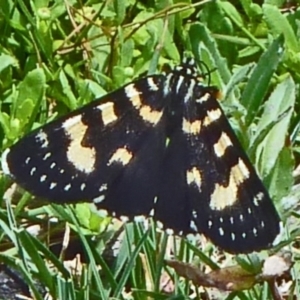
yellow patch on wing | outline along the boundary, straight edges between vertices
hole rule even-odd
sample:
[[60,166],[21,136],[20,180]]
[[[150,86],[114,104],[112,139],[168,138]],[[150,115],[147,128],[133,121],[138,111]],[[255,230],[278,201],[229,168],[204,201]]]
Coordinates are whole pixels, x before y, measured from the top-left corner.
[[124,166],[128,164],[132,158],[133,156],[132,152],[125,148],[118,148],[113,154],[109,160],[107,164],[109,166],[114,163],[116,162],[120,163]]
[[160,111],[152,110],[150,106],[145,105],[141,107],[139,111],[140,116],[146,121],[154,125],[156,125],[159,121],[160,120],[162,115],[162,111]]
[[142,100],[140,96],[140,92],[135,88],[134,84],[130,84],[125,88],[125,92],[130,101],[136,110],[138,110],[139,114],[142,118],[143,120],[152,124],[155,125],[158,123],[161,118],[162,114],[162,111],[153,110],[149,105],[143,105]]
[[101,109],[101,114],[103,123],[105,126],[117,120],[118,118],[115,113],[114,107],[114,103],[112,102],[108,102],[102,104],[97,107],[100,111]]
[[199,188],[197,189],[201,190],[202,178],[200,171],[195,167],[192,167],[192,169],[187,171],[186,176],[187,184],[189,185],[194,184]]
[[134,84],[130,84],[125,88],[125,92],[127,96],[130,100],[130,101],[134,107],[138,109],[142,106],[142,102],[140,96],[140,92],[135,88]]
[[82,141],[84,137],[87,130],[88,126],[82,123],[81,116],[79,115],[71,118],[67,120],[63,123],[63,127],[65,134],[69,137],[70,141],[67,151],[67,158],[70,163],[78,170],[87,173],[91,173],[94,169],[95,164],[96,160],[96,153],[95,148],[91,147],[86,147],[82,146]]
[[184,118],[183,119],[182,128],[183,132],[188,134],[195,135],[200,133],[201,129],[201,121],[197,120],[192,122],[189,121]]
[[151,91],[157,91],[159,90],[159,86],[154,82],[153,78],[149,77],[147,80],[149,87]]
[[219,139],[214,145],[214,149],[215,153],[218,157],[222,157],[224,154],[226,150],[229,146],[232,146],[232,143],[228,135],[224,132],[223,131]]
[[227,186],[220,185],[216,183],[214,191],[211,196],[210,201],[210,205],[211,209],[216,210],[222,210],[229,206],[234,205],[238,200],[238,190],[240,185],[250,176],[250,172],[244,163],[242,159],[239,159],[238,163],[234,166],[232,168],[230,173],[229,182]]
[[211,95],[210,93],[207,93],[205,94],[200,98],[195,101],[198,103],[204,103],[208,101]]
[[216,121],[221,117],[222,113],[220,109],[218,108],[216,109],[207,111],[207,115],[204,120],[203,123],[204,126],[208,126],[212,123]]

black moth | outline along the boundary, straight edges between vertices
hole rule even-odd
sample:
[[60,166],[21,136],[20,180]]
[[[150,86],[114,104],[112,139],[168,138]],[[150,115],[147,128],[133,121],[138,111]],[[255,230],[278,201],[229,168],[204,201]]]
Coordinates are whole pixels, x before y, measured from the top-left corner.
[[128,220],[145,216],[151,216],[168,231],[178,234],[185,234],[199,232],[207,236],[217,245],[229,252],[242,253],[260,250],[269,247],[279,231],[279,217],[267,192],[237,139],[216,99],[217,91],[216,87],[206,86],[201,82],[194,60],[188,59],[167,74],[149,76],[131,83],[29,134],[3,153],[2,160],[2,167],[5,173],[11,176],[18,184],[35,195],[56,203],[73,203],[81,201],[92,201],[99,210],[104,210],[113,216]]

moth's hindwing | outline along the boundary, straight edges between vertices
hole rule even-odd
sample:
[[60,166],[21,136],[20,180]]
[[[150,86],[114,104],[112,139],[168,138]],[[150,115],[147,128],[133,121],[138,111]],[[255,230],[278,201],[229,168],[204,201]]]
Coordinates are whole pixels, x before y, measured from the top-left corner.
[[124,220],[151,215],[168,231],[183,234],[202,232],[217,245],[230,252],[249,252],[269,247],[279,231],[279,217],[267,192],[237,139],[216,99],[217,89],[213,87],[206,87],[200,82],[194,62],[190,59],[166,75],[157,75],[138,80],[66,116],[51,123],[32,133],[4,152],[2,159],[2,167],[5,173],[10,175],[23,187],[35,195],[60,203],[73,203],[86,200],[93,201],[96,207]]

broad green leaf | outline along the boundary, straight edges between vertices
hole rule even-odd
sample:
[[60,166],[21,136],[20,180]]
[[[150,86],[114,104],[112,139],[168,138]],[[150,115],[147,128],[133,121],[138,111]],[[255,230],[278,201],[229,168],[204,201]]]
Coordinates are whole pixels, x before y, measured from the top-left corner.
[[[257,127],[257,134],[256,136],[272,123],[277,122],[269,132],[261,144],[258,146],[256,155],[259,167],[260,173],[262,177],[266,177],[274,166],[277,160],[279,154],[283,148],[287,137],[288,129],[291,119],[295,102],[295,97],[296,87],[291,77],[289,77],[278,85],[266,102],[262,116]],[[253,140],[255,143],[255,138]]]
[[69,103],[64,103],[72,110],[73,110],[77,108],[77,100],[71,88],[70,84],[66,75],[64,71],[62,69],[59,74],[60,84],[61,82],[62,90],[64,95],[67,96],[68,102]]
[[114,7],[116,14],[116,20],[118,25],[122,24],[126,15],[126,1],[120,0],[114,0],[113,3],[114,3]]
[[88,79],[84,79],[84,83],[87,89],[93,94],[94,98],[98,98],[102,96],[107,93],[106,90],[102,89],[104,88],[96,82]]
[[126,67],[131,65],[133,57],[133,52],[135,44],[132,38],[128,38],[123,44],[122,42],[121,49],[120,58],[121,66]]
[[107,226],[110,222],[111,219],[108,217],[100,217],[100,216],[97,212],[92,209],[89,203],[80,203],[75,205],[75,213],[79,223],[87,229],[87,233],[91,234],[91,232],[96,232],[98,233],[103,231]]
[[264,4],[263,6],[263,10],[264,18],[273,36],[277,36],[281,34],[285,35],[284,36],[286,45],[288,49],[293,51],[294,52],[298,52],[300,51],[299,40],[298,42],[299,39],[293,29],[288,20],[280,11],[276,6],[268,4]]
[[0,72],[1,72],[7,68],[7,67],[12,66],[16,66],[17,64],[17,60],[12,56],[5,54],[2,53],[0,56]]
[[257,53],[261,50],[260,47],[256,46],[249,46],[244,48],[240,51],[239,52],[239,58],[248,57],[249,57]]
[[236,24],[239,24],[239,26],[242,26],[243,24],[244,23],[242,18],[236,7],[231,3],[227,1],[222,2],[221,0],[219,3],[228,16],[230,16],[230,18],[234,20]]
[[271,5],[276,6],[279,8],[283,6],[286,2],[285,0],[265,0],[264,3],[267,4]]
[[32,99],[34,103],[34,105],[39,104],[44,94],[46,85],[44,72],[42,69],[38,68],[28,73],[24,79],[20,84],[18,88],[18,97],[17,97],[15,106],[16,114],[17,116],[17,111],[20,105],[27,99]]
[[[228,82],[226,87],[223,91],[224,95],[224,98],[227,99],[230,94],[234,91],[237,98],[238,100],[240,97],[240,91],[237,89],[235,88],[237,87],[239,83],[243,82],[247,77],[249,73],[253,67],[254,64],[252,63],[239,67],[237,70],[236,69],[230,78],[229,82]],[[235,103],[229,103],[228,101],[228,104],[237,104]]]
[[24,100],[18,107],[16,113],[16,117],[20,122],[20,124],[21,128],[28,123],[34,109],[35,105],[34,101],[31,99],[24,99]]
[[[18,96],[13,106],[14,116],[19,119],[21,128],[19,129],[24,129],[25,132],[30,128],[31,128],[33,124],[43,99],[46,87],[46,80],[44,72],[41,68],[37,68],[27,74],[25,78],[20,84],[18,88]],[[26,124],[26,129],[23,128]]]
[[250,125],[257,113],[268,90],[270,81],[274,72],[277,68],[283,53],[282,48],[282,44],[283,40],[282,36],[273,41],[273,42],[268,49],[260,58],[255,69],[254,70],[242,95],[241,100],[242,105],[247,109],[248,113],[246,117],[246,125]]
[[265,180],[266,185],[268,186],[268,190],[273,200],[277,202],[281,201],[283,197],[287,196],[291,190],[292,186],[294,183],[293,173],[294,167],[294,161],[291,150],[290,148],[283,148],[279,154],[274,166],[268,177]]

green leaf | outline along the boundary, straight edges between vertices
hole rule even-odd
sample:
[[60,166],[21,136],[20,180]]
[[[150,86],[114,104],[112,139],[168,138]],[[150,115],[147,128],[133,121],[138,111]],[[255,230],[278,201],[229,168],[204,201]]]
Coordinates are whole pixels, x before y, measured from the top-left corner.
[[280,11],[276,6],[268,4],[264,4],[263,6],[263,10],[264,18],[273,36],[277,36],[281,34],[285,35],[284,36],[285,42],[288,49],[293,51],[294,52],[299,52],[300,50],[298,39],[292,27],[287,19]]
[[[295,100],[296,87],[291,77],[287,77],[283,82],[278,85],[266,102],[262,116],[258,124],[256,136],[272,123],[277,122],[269,132],[261,144],[258,146],[256,156],[259,161],[259,170],[262,177],[266,177],[274,166],[277,160],[279,154],[284,147],[287,134],[293,111]],[[255,141],[256,137],[252,140]]]
[[279,38],[275,39],[268,49],[261,57],[258,62],[256,67],[254,70],[242,95],[241,100],[242,105],[247,109],[248,113],[246,117],[246,125],[250,125],[257,113],[268,90],[270,81],[279,63],[283,53],[282,49],[282,45],[283,39],[281,35]]
[[270,195],[275,202],[279,202],[284,197],[288,195],[294,183],[293,173],[294,167],[294,160],[291,151],[291,149],[287,148],[283,148],[277,158],[275,165],[269,175],[264,181],[268,187],[268,192],[269,190]]
[[15,117],[20,121],[20,129],[23,129],[25,125],[29,128],[31,128],[35,119],[37,113],[40,107],[40,105],[44,96],[46,85],[46,80],[44,72],[42,69],[38,68],[28,73],[25,78],[20,84],[18,88],[18,96],[16,100],[13,104],[13,109]]
[[117,0],[113,1],[116,14],[116,20],[118,25],[120,25],[123,21],[126,15],[126,1],[120,0]]
[[16,117],[20,122],[20,126],[21,128],[25,125],[27,124],[34,109],[34,101],[31,99],[24,99],[24,101],[19,105],[17,110],[16,113]]
[[16,66],[17,64],[17,63],[16,59],[12,56],[5,54],[2,53],[0,56],[0,72],[1,72],[7,68],[7,67],[12,66]]
[[63,93],[67,98],[68,99],[68,103],[64,103],[72,110],[73,110],[77,108],[77,100],[71,88],[70,84],[66,75],[64,71],[62,69],[59,74],[59,77],[63,92]]
[[20,84],[18,88],[18,92],[19,90],[18,96],[16,100],[16,109],[15,107],[16,111],[20,105],[22,105],[23,101],[26,99],[31,99],[33,100],[35,105],[40,102],[41,98],[43,97],[46,85],[46,82],[44,72],[42,69],[38,68],[28,73],[24,79]]
[[242,26],[244,22],[240,14],[236,8],[233,4],[227,1],[223,1],[225,2],[220,2],[220,4],[222,8],[231,19],[235,21],[236,24],[239,24],[239,26]]
[[212,81],[221,89],[225,88],[226,84],[230,80],[231,74],[228,68],[226,60],[220,53],[218,50],[218,47],[211,33],[203,24],[199,23],[194,23],[190,28],[189,32],[189,36],[193,52],[197,60],[203,60],[211,70],[217,67],[217,72],[212,72],[211,77]]

